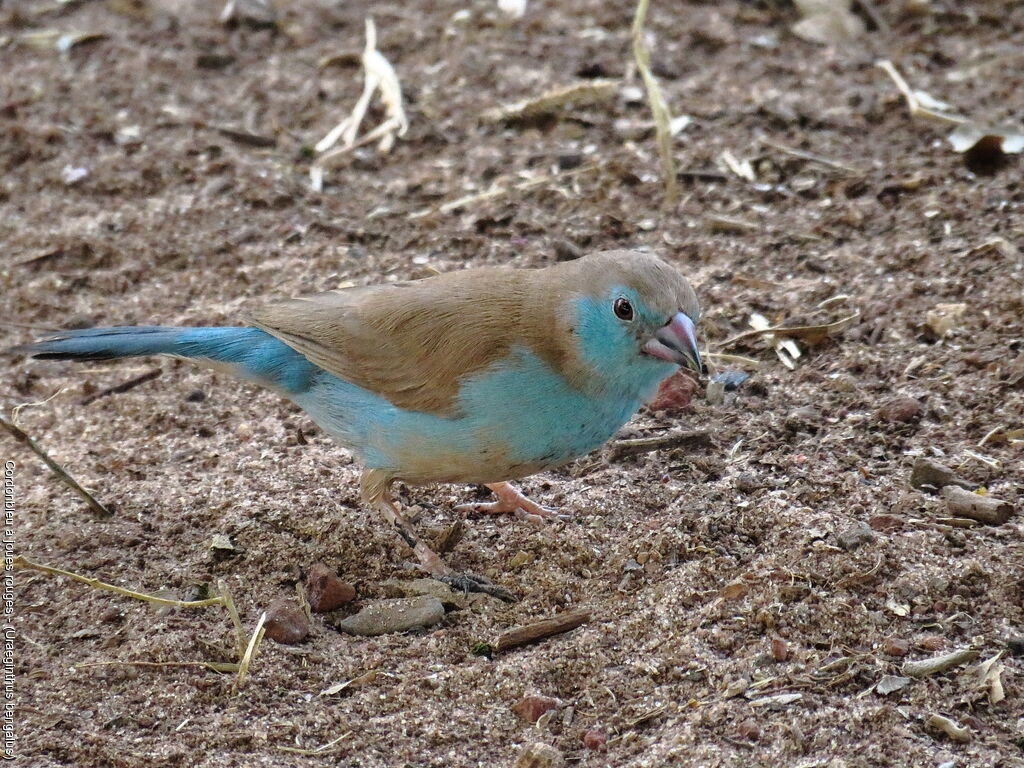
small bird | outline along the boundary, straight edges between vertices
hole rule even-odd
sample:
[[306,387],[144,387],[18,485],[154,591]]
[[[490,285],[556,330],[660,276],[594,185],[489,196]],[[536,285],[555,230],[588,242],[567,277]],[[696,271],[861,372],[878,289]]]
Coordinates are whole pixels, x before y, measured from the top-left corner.
[[418,535],[392,499],[391,486],[396,480],[415,485],[442,482],[485,484],[497,495],[494,503],[469,506],[491,513],[509,512],[535,522],[555,512],[528,499],[507,482],[560,465],[599,448],[655,393],[660,382],[680,367],[703,374],[695,328],[700,312],[694,289],[678,271],[652,254],[623,250],[596,253],[540,269],[489,267],[456,271],[414,281],[342,289],[269,305],[254,315],[248,327],[112,327],[65,331],[20,348],[38,359],[95,360],[162,354],[191,359],[274,389],[295,403],[362,463],[361,497],[399,531],[429,575],[454,586],[514,600],[510,592],[482,577],[454,572]]

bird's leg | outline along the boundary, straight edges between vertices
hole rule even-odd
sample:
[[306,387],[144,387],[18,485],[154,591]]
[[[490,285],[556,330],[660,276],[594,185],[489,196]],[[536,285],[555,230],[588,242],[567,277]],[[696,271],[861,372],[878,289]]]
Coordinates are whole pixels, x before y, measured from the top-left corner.
[[485,484],[498,498],[496,502],[482,503],[470,503],[459,505],[455,508],[488,513],[492,514],[513,513],[517,518],[536,524],[542,523],[544,519],[558,518],[562,517],[557,510],[543,506],[532,501],[508,482]]
[[[433,578],[465,592],[483,592],[508,602],[514,602],[518,599],[512,592],[501,586],[493,583],[485,577],[467,573],[458,573],[446,564],[437,553],[419,538],[411,522],[401,512],[391,497],[386,485],[379,488],[373,488],[373,477],[367,477],[369,473],[364,473],[363,484],[364,498],[379,512],[413,550],[422,568]],[[370,488],[377,493],[366,493]]]

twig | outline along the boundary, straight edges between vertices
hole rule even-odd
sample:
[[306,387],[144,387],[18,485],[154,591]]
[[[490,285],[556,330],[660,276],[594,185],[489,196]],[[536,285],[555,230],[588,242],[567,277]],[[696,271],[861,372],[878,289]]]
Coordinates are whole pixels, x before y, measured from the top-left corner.
[[213,605],[223,605],[229,614],[235,629],[236,644],[239,660],[238,664],[202,662],[123,662],[144,666],[198,665],[207,666],[220,672],[239,672],[235,688],[240,687],[263,634],[264,613],[258,622],[252,637],[246,645],[244,630],[232,596],[223,580],[218,582],[219,594],[215,597],[191,601],[160,597],[132,590],[62,569],[37,563],[19,555],[12,558],[12,568],[31,570],[54,576],[63,576],[95,588],[106,590],[124,596],[156,604],[187,608],[198,608]]
[[611,445],[608,456],[610,461],[617,461],[627,457],[647,453],[658,450],[668,450],[682,446],[697,447],[705,446],[710,444],[710,437],[707,432],[699,431],[674,433],[653,437],[619,440]]
[[98,400],[108,396],[125,393],[138,386],[162,375],[162,368],[154,368],[140,375],[119,384],[101,390],[81,399],[77,405],[86,406]]
[[864,175],[865,172],[861,169],[831,159],[822,155],[777,143],[768,139],[762,138],[761,143],[766,146],[788,155],[846,172],[852,175]]
[[646,88],[649,104],[655,123],[658,149],[661,160],[665,192],[665,202],[671,204],[677,201],[679,193],[674,160],[671,150],[671,115],[656,79],[651,71],[650,64],[650,54],[643,38],[644,26],[649,0],[639,0],[632,25],[632,41],[634,58]]
[[312,749],[304,749],[295,747],[281,746],[277,746],[278,750],[296,754],[309,755],[317,755],[322,754],[341,741],[351,735],[354,731],[348,731],[335,739],[319,747]]
[[516,647],[535,642],[551,636],[564,633],[572,630],[589,621],[591,617],[590,610],[575,610],[564,613],[526,625],[513,628],[501,634],[495,642],[494,647],[495,652],[500,653]]
[[0,416],[0,425],[8,431],[15,439],[24,444],[42,460],[58,477],[63,482],[83,499],[98,518],[109,518],[113,516],[113,512],[101,503],[91,494],[87,491],[54,460],[29,436],[23,431],[12,423]]
[[942,488],[941,495],[944,500],[950,513],[955,517],[965,517],[989,525],[1001,525],[1007,522],[1013,513],[1013,505],[1008,502],[988,496],[983,496],[953,485],[948,485]]
[[980,653],[976,650],[968,648],[958,650],[948,654],[923,660],[905,662],[901,668],[902,673],[907,676],[919,678],[946,671],[955,666],[975,660]]

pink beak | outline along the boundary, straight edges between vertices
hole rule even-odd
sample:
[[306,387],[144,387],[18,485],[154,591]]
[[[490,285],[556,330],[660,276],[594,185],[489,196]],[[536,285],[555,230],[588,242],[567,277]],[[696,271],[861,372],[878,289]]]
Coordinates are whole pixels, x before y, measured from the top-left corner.
[[643,346],[643,351],[652,356],[684,367],[700,375],[706,373],[698,348],[695,327],[691,319],[682,311],[672,317],[670,321],[660,328]]

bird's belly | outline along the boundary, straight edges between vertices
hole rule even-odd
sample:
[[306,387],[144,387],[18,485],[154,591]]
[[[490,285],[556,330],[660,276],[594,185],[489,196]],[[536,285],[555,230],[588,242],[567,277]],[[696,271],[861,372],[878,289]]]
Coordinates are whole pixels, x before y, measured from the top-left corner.
[[591,395],[570,386],[561,376],[528,351],[513,357],[502,365],[469,378],[461,387],[452,416],[405,410],[368,391],[328,374],[307,394],[294,398],[326,431],[355,452],[367,468],[383,470],[392,477],[414,483],[441,482],[497,482],[524,476],[568,462],[601,446],[639,407],[640,395],[607,394]]
[[639,406],[639,396],[587,394],[570,386],[561,376],[529,352],[521,352],[503,365],[465,381],[457,402],[459,415],[429,426],[412,417],[406,430],[399,427],[389,451],[401,468],[399,476],[413,482],[439,481],[496,482],[524,476],[565,463],[593,451],[609,439],[632,415]]

